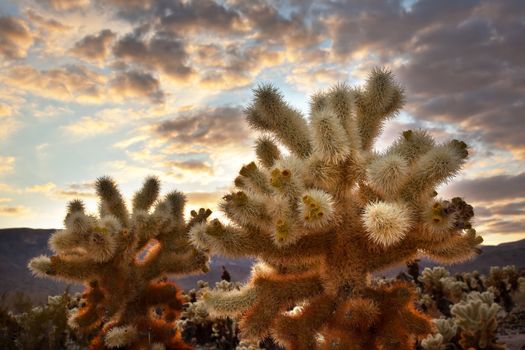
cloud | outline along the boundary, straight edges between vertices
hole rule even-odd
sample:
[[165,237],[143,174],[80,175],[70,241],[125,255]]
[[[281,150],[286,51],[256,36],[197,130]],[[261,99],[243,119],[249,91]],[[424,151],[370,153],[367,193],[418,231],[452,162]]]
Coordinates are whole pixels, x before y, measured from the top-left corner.
[[257,0],[248,2],[236,1],[234,8],[241,13],[248,24],[250,31],[254,38],[272,45],[281,45],[291,49],[308,50],[317,50],[319,45],[324,38],[325,30],[324,24],[318,20],[321,14],[312,12],[312,1],[295,2],[295,6],[290,6],[290,11],[288,16],[282,14],[279,7],[274,6],[273,2]]
[[525,26],[523,19],[525,12],[525,4],[519,0],[491,2],[481,0],[436,2],[423,0],[415,2],[408,11],[401,1],[381,2],[366,2],[350,0],[328,2],[321,18],[327,29],[326,36],[332,40],[331,51],[332,59],[351,65],[367,62],[391,67],[406,87],[408,99],[407,110],[413,115],[426,120],[439,120],[454,124],[464,131],[498,147],[513,151],[521,157],[525,157],[525,139],[521,136],[525,121],[521,116],[524,104],[522,97],[525,91],[525,68],[521,62],[525,61],[525,52],[520,49]]
[[[511,221],[503,220],[499,219],[486,225],[486,229],[487,233],[501,233],[505,234],[518,233],[525,233],[525,221],[523,220]],[[525,219],[525,217],[521,218]]]
[[49,183],[34,185],[26,188],[25,191],[31,193],[41,193],[55,199],[60,198],[74,199],[79,198],[95,198],[94,187],[94,183],[92,182],[75,183],[69,184],[62,188],[57,187],[57,185],[52,182],[47,182]]
[[216,107],[214,108],[204,108],[180,113],[174,118],[163,121],[152,126],[153,134],[170,143],[174,147],[198,149],[211,149],[244,144],[250,139],[248,127],[244,119],[244,114],[240,107]]
[[503,204],[492,206],[490,208],[490,213],[496,215],[521,215],[525,216],[525,200]]
[[[166,161],[164,164],[166,168],[175,168],[180,171],[191,173],[206,173],[213,176],[213,167],[208,163],[200,160],[192,159],[193,160],[179,161],[173,161],[175,160]],[[174,170],[173,173],[177,173]]]
[[[525,88],[525,69],[521,63],[525,60],[525,55],[519,48],[525,25],[521,19],[525,13],[525,6],[519,5],[517,1],[506,1],[489,5],[485,2],[476,2],[466,8],[464,14],[451,23],[439,23],[433,28],[426,27],[413,41],[411,48],[414,52],[408,64],[400,70],[400,76],[406,81],[409,91],[414,97],[413,113],[421,115],[426,118],[440,119],[450,122],[458,123],[462,129],[471,132],[479,132],[484,140],[497,146],[509,149],[525,155],[525,141],[520,130],[525,129],[525,122],[520,116],[524,105],[522,99]],[[516,16],[510,16],[510,11],[515,11]],[[486,11],[488,6],[492,7],[490,11]]]
[[0,55],[5,57],[7,59],[15,59],[24,58],[27,54],[27,52],[33,43],[33,37],[27,24],[21,19],[8,16],[0,17]]
[[109,92],[118,98],[135,98],[135,97],[148,99],[152,103],[159,104],[164,102],[165,96],[158,80],[152,75],[146,72],[131,70],[132,71],[118,72],[116,75],[109,83]]
[[224,191],[217,191],[213,192],[189,192],[185,194],[188,200],[189,205],[194,208],[198,208],[202,207],[207,208],[214,210],[217,208],[217,205],[224,194]]
[[174,1],[161,1],[155,2],[155,13],[160,17],[159,26],[174,33],[181,33],[208,31],[216,33],[227,34],[240,30],[242,26],[242,22],[241,15],[233,9],[230,9],[223,5],[211,0],[205,0],[185,2],[176,0]]
[[48,193],[53,191],[56,189],[56,185],[54,183],[50,182],[47,182],[49,183],[34,185],[26,188],[27,193],[28,192],[37,193]]
[[[319,60],[327,55],[322,55],[318,46],[322,41],[321,23],[315,17],[307,18],[310,5],[305,2],[291,7],[291,13],[287,16],[283,15],[276,6],[263,1],[255,1],[247,5],[243,2],[233,1],[222,3],[207,0],[201,1],[153,1],[125,3],[119,0],[109,2],[116,8],[119,15],[135,26],[134,31],[120,39],[112,50],[116,58],[126,64],[139,65],[149,70],[156,70],[177,83],[192,81],[196,78],[202,87],[213,89],[228,89],[247,86],[255,76],[265,69],[280,65],[288,58],[300,58],[309,62],[314,58]],[[219,42],[208,34],[220,33],[222,37]]]
[[48,6],[57,11],[65,11],[83,8],[90,4],[90,0],[37,0],[37,2],[42,4],[43,5]]
[[3,174],[10,172],[13,170],[15,161],[15,157],[9,156],[0,156],[0,175]]
[[515,175],[502,175],[457,181],[446,187],[446,193],[452,193],[456,196],[460,196],[464,197],[469,201],[492,201],[525,197],[525,172]]
[[200,73],[199,79],[202,86],[213,89],[227,89],[243,87],[251,83],[254,77],[266,68],[278,65],[286,60],[283,52],[261,44],[250,46],[235,44],[233,43],[225,46],[213,44],[198,46],[195,49],[195,54],[192,61]]
[[169,35],[161,33],[156,33],[151,39],[147,40],[141,39],[140,35],[132,34],[127,35],[118,41],[113,48],[113,52],[116,58],[127,64],[135,64],[150,69],[158,69],[174,81],[184,82],[189,80],[192,76],[194,72],[187,64],[188,58],[184,42],[175,35]]
[[124,126],[142,118],[146,118],[144,111],[127,108],[107,108],[96,112],[94,115],[81,117],[77,120],[62,127],[65,133],[71,136],[75,139],[80,139],[97,136],[103,134],[112,133],[118,131]]
[[62,33],[67,31],[71,29],[71,27],[60,22],[55,19],[51,18],[46,18],[40,15],[31,9],[26,11],[26,15],[31,22],[31,25],[35,26],[44,31],[48,33]]
[[5,183],[0,183],[0,191],[3,192],[7,192],[14,193],[18,192],[17,189],[16,189],[10,185]]
[[115,33],[108,29],[106,29],[101,31],[97,34],[92,35],[88,35],[76,42],[72,50],[73,53],[80,57],[90,61],[103,62],[109,52],[109,47],[111,43],[116,37],[116,33]]
[[509,198],[504,200],[492,199],[493,200],[482,202],[486,205],[490,205],[488,207],[474,204],[476,226],[483,235],[491,234],[503,235],[507,236],[525,234],[525,198]]
[[5,104],[0,104],[0,117],[7,117],[12,115],[13,114],[13,110],[12,107]]
[[0,205],[0,216],[21,216],[28,213],[30,209],[24,206],[20,206],[12,205],[14,206],[8,205]]
[[37,118],[44,119],[53,118],[59,116],[73,113],[73,111],[67,107],[62,106],[58,106],[48,105],[47,106],[41,109],[39,108],[38,110],[34,111],[33,115]]
[[103,89],[104,91],[105,76],[80,65],[68,65],[61,68],[56,68],[40,71],[30,66],[24,65],[19,65],[11,67],[7,73],[7,82],[14,88],[27,91],[36,95],[64,101],[72,101],[92,103],[100,102],[104,98]]
[[93,181],[87,181],[89,182],[72,183],[68,184],[63,188],[56,189],[52,194],[56,197],[70,199],[88,199],[96,197],[95,190],[95,185]]
[[81,65],[75,64],[53,69],[40,71],[30,66],[24,65],[18,65],[10,68],[6,75],[8,84],[13,88],[21,92],[29,92],[38,96],[64,101],[72,101],[80,103],[99,103],[121,101],[127,98],[137,98],[154,103],[163,103],[165,95],[161,88],[158,80],[149,73],[133,70],[115,72],[111,78]]

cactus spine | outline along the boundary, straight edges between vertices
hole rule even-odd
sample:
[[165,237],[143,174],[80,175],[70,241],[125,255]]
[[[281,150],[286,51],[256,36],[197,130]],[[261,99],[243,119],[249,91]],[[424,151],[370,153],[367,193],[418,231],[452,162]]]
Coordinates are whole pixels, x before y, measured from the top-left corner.
[[[212,291],[204,297],[212,313],[239,314],[242,334],[246,339],[259,339],[270,335],[290,349],[412,349],[415,338],[422,338],[432,330],[429,320],[412,307],[414,293],[408,284],[396,283],[377,286],[371,285],[369,276],[373,272],[414,259],[419,252],[437,261],[447,263],[466,260],[478,252],[476,247],[482,240],[471,227],[472,207],[459,198],[448,201],[435,198],[435,188],[457,174],[468,155],[466,143],[455,140],[438,145],[424,130],[406,131],[383,153],[374,152],[373,145],[386,120],[394,116],[403,105],[404,93],[388,70],[374,69],[363,88],[352,89],[343,84],[312,97],[309,121],[286,103],[275,87],[266,84],[256,89],[254,102],[246,109],[247,119],[252,128],[266,133],[256,143],[257,164],[253,162],[243,167],[235,181],[235,190],[225,196],[220,206],[232,224],[224,224],[218,220],[196,224],[190,234],[195,245],[229,257],[253,256],[259,259],[246,286],[237,292]],[[282,154],[279,145],[290,151]]]
[[181,292],[176,285],[165,278],[169,275],[183,275],[207,270],[207,256],[190,245],[187,234],[193,226],[202,222],[210,215],[212,211],[202,209],[197,213],[193,211],[191,220],[185,222],[183,212],[186,199],[183,194],[175,191],[158,201],[160,184],[156,178],[148,178],[139,192],[134,195],[132,212],[129,213],[115,182],[109,176],[97,179],[96,188],[99,199],[99,218],[86,214],[83,203],[77,200],[70,203],[64,223],[66,229],[55,232],[48,242],[55,255],[35,257],[29,263],[29,267],[36,276],[63,280],[86,284],[86,289],[83,295],[83,305],[69,317],[69,324],[75,328],[87,332],[98,328],[98,335],[90,344],[91,349],[123,348],[144,349],[192,349],[180,339],[180,332],[175,329],[175,322],[182,309]]

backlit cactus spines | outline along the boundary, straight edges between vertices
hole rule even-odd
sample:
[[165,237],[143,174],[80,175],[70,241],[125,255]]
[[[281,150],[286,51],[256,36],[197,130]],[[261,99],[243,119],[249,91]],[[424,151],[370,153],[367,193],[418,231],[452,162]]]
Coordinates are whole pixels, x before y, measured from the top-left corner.
[[191,246],[188,239],[189,229],[205,221],[212,211],[201,209],[198,213],[193,210],[190,221],[184,221],[185,196],[178,192],[171,192],[164,199],[159,199],[160,183],[155,177],[147,178],[142,188],[133,198],[131,214],[127,208],[115,182],[110,177],[101,177],[96,182],[96,189],[100,200],[98,217],[86,214],[83,203],[77,200],[70,202],[65,220],[65,229],[58,231],[51,236],[49,244],[55,255],[36,257],[29,262],[29,267],[36,276],[86,284],[82,305],[69,319],[69,325],[87,333],[98,328],[98,335],[91,344],[90,349],[126,348],[143,349],[192,349],[181,340],[180,333],[174,325],[182,309],[181,292],[174,283],[167,281],[166,277],[170,275],[182,275],[206,271],[208,259],[205,254]]
[[[239,314],[243,338],[258,339],[271,335],[289,349],[411,349],[416,337],[421,338],[430,332],[431,324],[424,316],[412,308],[413,294],[408,285],[370,285],[370,273],[416,258],[419,252],[441,262],[454,262],[467,259],[477,253],[476,247],[482,240],[471,227],[472,208],[461,200],[444,201],[436,197],[435,188],[457,174],[468,155],[466,143],[454,140],[440,145],[422,130],[405,131],[393,145],[380,154],[372,149],[385,121],[399,112],[405,98],[403,91],[388,70],[374,69],[363,88],[352,89],[342,83],[327,92],[318,93],[311,99],[309,121],[286,103],[275,87],[264,85],[255,90],[255,99],[247,109],[247,120],[254,129],[269,133],[257,142],[256,151],[258,162],[244,166],[235,180],[235,189],[224,197],[222,208],[232,224],[224,224],[217,220],[195,226],[190,233],[195,246],[209,249],[214,253],[232,257],[251,256],[260,259],[248,284],[237,292],[210,291],[205,301],[216,313]],[[290,151],[280,153],[276,142]]]
[[455,322],[460,329],[460,337],[459,344],[466,349],[472,349],[470,348],[480,349],[503,350],[508,348],[504,344],[497,341],[497,329],[498,325],[497,318],[497,313],[501,310],[501,306],[494,302],[494,295],[490,292],[471,292],[465,300],[453,306],[451,310]]

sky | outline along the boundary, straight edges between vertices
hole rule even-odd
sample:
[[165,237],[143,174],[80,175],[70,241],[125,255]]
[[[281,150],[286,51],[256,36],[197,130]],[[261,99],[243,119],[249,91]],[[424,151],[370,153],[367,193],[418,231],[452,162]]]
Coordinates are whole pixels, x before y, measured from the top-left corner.
[[524,0],[494,1],[470,0],[397,1],[203,0],[0,0],[0,227],[61,228],[66,202],[77,197],[86,201],[89,210],[96,211],[93,183],[98,176],[108,175],[117,180],[126,198],[130,198],[148,174],[161,178],[163,194],[175,189],[186,192],[190,209],[204,206],[212,209],[231,185],[240,167],[254,159],[253,143],[257,135],[248,129],[242,110],[250,103],[253,88],[262,83],[272,83],[280,89],[290,104],[307,115],[308,96],[339,82],[360,86],[373,66],[388,67],[408,93],[406,106],[397,119],[388,122],[375,150],[381,151],[405,129],[425,128],[438,140],[463,139],[471,148],[471,158],[461,174],[437,192],[444,198],[462,196],[475,207],[477,228],[488,245],[525,238],[525,49],[525,4]]

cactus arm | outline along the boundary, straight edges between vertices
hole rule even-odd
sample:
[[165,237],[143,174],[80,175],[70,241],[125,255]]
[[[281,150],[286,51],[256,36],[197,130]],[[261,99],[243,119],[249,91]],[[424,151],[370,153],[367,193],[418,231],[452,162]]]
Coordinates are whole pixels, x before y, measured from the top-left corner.
[[32,259],[29,263],[29,267],[33,272],[36,275],[40,277],[50,277],[56,279],[62,279],[77,282],[82,282],[86,279],[96,276],[99,271],[100,264],[86,260],[65,260],[57,256],[46,257],[42,256]]
[[248,119],[249,124],[253,127],[260,130],[273,132],[277,138],[293,152],[297,156],[303,158],[307,157],[311,152],[312,146],[308,134],[308,130],[306,122],[299,112],[287,105],[280,94],[277,89],[270,85],[263,85],[256,89],[255,93],[256,97],[253,105],[247,109]]
[[468,229],[466,234],[452,236],[441,244],[436,246],[431,246],[423,248],[423,252],[430,258],[440,263],[449,264],[462,262],[471,258],[477,254],[482,253],[476,246],[482,242],[482,238],[476,235],[476,231],[472,229]]

